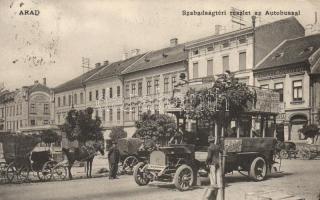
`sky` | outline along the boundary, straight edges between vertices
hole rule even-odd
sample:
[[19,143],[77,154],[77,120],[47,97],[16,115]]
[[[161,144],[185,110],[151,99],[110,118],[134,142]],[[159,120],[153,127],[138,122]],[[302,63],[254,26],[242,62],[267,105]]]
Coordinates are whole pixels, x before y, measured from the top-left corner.
[[[180,44],[189,41],[214,34],[214,28],[217,24],[225,26],[228,31],[240,27],[232,22],[229,12],[232,6],[240,10],[252,11],[261,11],[262,15],[258,22],[266,23],[288,17],[289,16],[265,16],[265,10],[276,11],[300,11],[300,15],[296,17],[304,27],[315,22],[314,11],[318,12],[320,22],[320,1],[316,0],[232,0],[219,1],[212,0],[78,0],[0,0],[0,86],[2,82],[7,89],[13,89],[32,84],[36,80],[40,81],[46,76],[48,87],[54,87],[83,73],[82,62],[82,57],[89,58],[90,62],[90,67],[94,67],[95,63],[107,60],[114,62],[123,58],[123,53],[137,48],[142,52],[168,47],[170,38],[178,38]],[[227,15],[221,16],[186,16],[182,15],[183,10],[190,11],[220,11],[227,11]],[[20,15],[26,10],[38,10],[40,15]],[[250,26],[250,16],[244,16],[245,23]]]

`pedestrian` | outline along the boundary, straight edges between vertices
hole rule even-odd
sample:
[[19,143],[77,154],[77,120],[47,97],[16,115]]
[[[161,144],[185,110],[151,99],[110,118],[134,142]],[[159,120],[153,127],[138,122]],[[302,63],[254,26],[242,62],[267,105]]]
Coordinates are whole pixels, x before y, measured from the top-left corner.
[[109,179],[116,179],[117,177],[118,168],[118,164],[120,159],[120,153],[118,148],[117,145],[116,141],[113,141],[112,143],[112,147],[110,148],[108,153],[109,169]]
[[210,144],[208,148],[208,153],[206,161],[206,164],[209,165],[210,170],[209,173],[210,183],[211,187],[208,189],[207,189],[203,198],[204,199],[215,199],[217,195],[219,182],[220,182],[221,174],[220,164],[219,159],[219,153],[223,152],[222,151],[219,144],[217,143],[216,145],[215,140],[216,139],[212,136],[208,136],[208,141]]

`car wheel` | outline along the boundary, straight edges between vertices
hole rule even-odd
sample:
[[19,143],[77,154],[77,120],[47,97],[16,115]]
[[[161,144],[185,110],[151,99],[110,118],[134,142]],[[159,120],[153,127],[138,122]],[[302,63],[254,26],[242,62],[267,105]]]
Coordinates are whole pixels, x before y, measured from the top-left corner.
[[175,185],[177,189],[181,191],[185,191],[191,188],[194,183],[194,175],[193,171],[191,167],[187,165],[181,165],[176,171],[175,175],[173,180]]
[[136,183],[140,186],[142,186],[147,185],[150,181],[150,180],[147,176],[146,178],[146,174],[143,170],[143,169],[145,165],[145,163],[141,162],[139,162],[134,168],[133,173],[134,179]]
[[250,178],[251,178],[255,181],[262,181],[266,177],[267,167],[265,160],[261,157],[256,157],[252,162],[250,168],[249,174]]

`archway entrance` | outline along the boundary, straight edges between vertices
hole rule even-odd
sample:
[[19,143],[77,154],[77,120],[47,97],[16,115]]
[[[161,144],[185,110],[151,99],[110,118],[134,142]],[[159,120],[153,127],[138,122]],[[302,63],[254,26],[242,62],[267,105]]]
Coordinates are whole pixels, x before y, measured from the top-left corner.
[[295,115],[290,118],[290,136],[289,140],[297,141],[299,140],[303,140],[304,138],[304,137],[299,131],[302,127],[308,123],[308,121],[307,116],[303,115],[299,114],[301,115]]

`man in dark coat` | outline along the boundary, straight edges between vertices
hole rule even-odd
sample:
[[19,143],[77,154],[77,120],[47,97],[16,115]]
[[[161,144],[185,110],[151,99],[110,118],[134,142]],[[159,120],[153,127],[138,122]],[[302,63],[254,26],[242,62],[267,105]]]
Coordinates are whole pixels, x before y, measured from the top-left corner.
[[120,153],[116,142],[114,142],[113,141],[112,146],[109,150],[108,154],[109,168],[110,169],[109,174],[109,179],[116,179],[117,177],[118,165],[120,158]]

